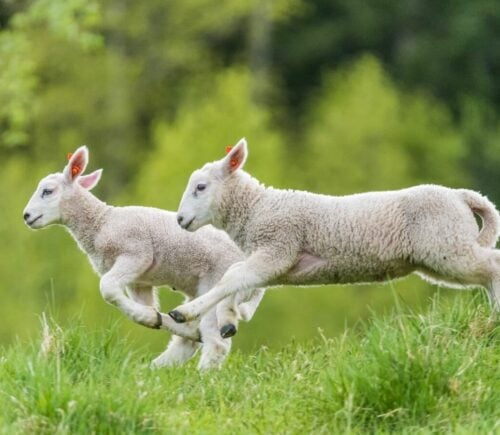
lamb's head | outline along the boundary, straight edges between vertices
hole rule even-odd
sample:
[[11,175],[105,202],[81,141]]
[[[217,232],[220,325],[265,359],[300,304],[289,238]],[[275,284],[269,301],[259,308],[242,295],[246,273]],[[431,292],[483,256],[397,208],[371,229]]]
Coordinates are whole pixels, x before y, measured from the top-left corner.
[[26,223],[31,229],[39,229],[52,224],[61,223],[63,206],[68,204],[79,189],[85,189],[89,190],[96,186],[102,174],[102,170],[100,169],[88,175],[82,175],[88,163],[88,147],[82,146],[75,151],[71,156],[67,164],[62,173],[56,173],[48,175],[41,180],[23,212],[23,216]]
[[181,200],[177,215],[177,221],[182,228],[193,231],[207,224],[216,224],[220,202],[228,182],[243,166],[246,160],[248,153],[246,139],[241,139],[227,154],[223,159],[207,164],[203,167],[193,172],[189,180],[188,184]]

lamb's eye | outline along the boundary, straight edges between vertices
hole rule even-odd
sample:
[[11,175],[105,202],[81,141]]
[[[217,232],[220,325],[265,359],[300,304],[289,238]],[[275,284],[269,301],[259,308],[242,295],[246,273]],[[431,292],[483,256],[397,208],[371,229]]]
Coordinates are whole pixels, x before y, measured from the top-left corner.
[[199,183],[196,187],[196,189],[197,191],[201,191],[205,190],[206,186],[206,184],[204,183]]
[[53,192],[53,190],[49,189],[44,189],[42,192],[42,198],[43,198],[52,194]]

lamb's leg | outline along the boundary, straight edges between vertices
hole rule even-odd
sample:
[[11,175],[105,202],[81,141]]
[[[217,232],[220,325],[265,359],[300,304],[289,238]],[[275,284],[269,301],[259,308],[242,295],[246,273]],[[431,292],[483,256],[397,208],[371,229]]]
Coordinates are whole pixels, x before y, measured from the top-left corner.
[[265,289],[259,288],[252,291],[250,297],[245,301],[240,302],[238,306],[238,310],[240,315],[240,319],[246,322],[250,321],[253,317],[265,293]]
[[135,280],[146,270],[149,264],[135,257],[121,256],[116,261],[112,268],[101,279],[100,284],[101,294],[106,301],[119,309],[128,317],[135,322],[151,328],[161,328],[166,329],[175,334],[195,341],[199,341],[200,337],[198,329],[198,325],[181,325],[186,327],[179,328],[177,324],[168,316],[158,312],[154,307],[140,303],[126,296],[127,287],[133,288]]
[[498,313],[500,313],[500,278],[496,278],[498,279],[493,280],[488,287],[488,291],[491,307]]
[[498,313],[500,313],[500,251],[492,248],[491,253],[491,265],[492,269],[491,274],[491,278],[488,286],[487,286],[490,302],[493,309]]
[[[168,367],[182,364],[192,357],[200,345],[200,343],[181,337],[174,335],[171,339],[165,351],[151,362],[151,368],[155,368]],[[142,305],[151,306],[158,310],[160,309],[157,289],[149,286],[143,286],[135,285],[135,286],[127,288],[127,292],[131,298]]]
[[486,248],[477,245],[460,250],[459,254],[454,253],[445,256],[441,253],[437,256],[433,258],[425,266],[433,273],[429,274],[424,269],[423,276],[428,275],[431,279],[452,287],[482,286],[488,289],[489,296],[492,307],[495,311],[500,311],[500,251],[496,249]]
[[244,261],[233,264],[226,272],[219,282],[210,291],[190,302],[180,306],[168,314],[176,321],[180,323],[196,319],[202,314],[206,313],[209,309],[225,298],[241,291],[245,292],[253,288],[264,286],[274,278],[284,273],[290,269],[295,262],[296,258],[292,256],[280,257],[279,253],[269,250],[258,250],[252,254]]
[[200,320],[200,329],[202,336],[203,344],[201,348],[201,354],[198,366],[199,370],[214,369],[220,368],[231,349],[231,339],[223,339],[220,334],[218,328],[216,316],[216,308],[213,308],[206,313]]
[[220,331],[223,338],[229,338],[236,334],[239,320],[248,321],[252,318],[263,297],[265,289],[256,289],[248,293],[246,292],[237,292],[237,294],[231,297],[226,298],[217,305],[217,320]]
[[[237,331],[239,320],[239,312],[236,299],[239,294],[238,292],[236,295],[229,296],[217,304],[215,308],[217,315],[217,324],[224,328],[223,330],[221,329],[220,333],[223,338],[229,338],[235,335]],[[245,292],[240,292],[243,294]]]
[[164,352],[152,361],[151,366],[153,368],[169,367],[183,364],[192,357],[200,346],[200,344],[191,340],[177,336],[173,336]]
[[150,306],[154,308],[158,311],[160,308],[158,296],[157,289],[151,286],[134,285],[127,287],[127,293],[130,298],[139,303],[146,306]]

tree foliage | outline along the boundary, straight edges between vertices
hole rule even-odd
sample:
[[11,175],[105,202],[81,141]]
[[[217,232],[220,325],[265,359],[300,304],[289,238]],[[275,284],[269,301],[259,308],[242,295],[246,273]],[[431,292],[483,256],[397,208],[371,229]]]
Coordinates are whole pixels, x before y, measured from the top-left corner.
[[[366,56],[339,72],[327,74],[320,93],[311,101],[307,117],[305,157],[310,164],[300,166],[305,169],[304,179],[310,188],[328,193],[349,193],[371,189],[382,190],[399,188],[419,183],[437,183],[451,185],[463,185],[467,180],[460,165],[465,153],[464,143],[452,122],[450,114],[443,105],[422,93],[408,93],[398,89],[375,58]],[[306,170],[315,167],[314,171]]]
[[[497,181],[500,161],[499,84],[500,10],[492,0],[457,2],[347,0],[245,0],[241,1],[181,0],[139,2],[128,0],[0,0],[0,158],[2,173],[0,236],[4,248],[0,255],[0,289],[2,293],[0,340],[31,332],[51,293],[61,317],[69,321],[73,312],[83,310],[85,321],[100,323],[105,316],[123,317],[102,301],[98,291],[98,279],[67,233],[55,227],[33,234],[22,223],[22,210],[40,177],[63,168],[66,154],[85,142],[91,149],[91,168],[104,167],[105,175],[95,194],[111,203],[152,205],[175,210],[192,169],[223,156],[224,148],[245,135],[250,145],[249,171],[267,184],[339,194],[433,182],[479,189],[493,200],[500,201],[500,188]],[[247,346],[314,335],[318,326],[330,335],[342,329],[345,323],[367,315],[367,304],[381,308],[391,303],[390,291],[379,286],[336,289],[328,287],[270,292],[241,342]],[[416,279],[394,284],[411,304],[421,303],[430,290]],[[143,340],[144,330],[125,321],[123,328]],[[163,335],[150,335],[157,349],[167,340]],[[165,309],[178,301],[174,296],[163,300]]]
[[[190,173],[207,162],[222,158],[224,154],[225,146],[234,144],[241,137],[246,137],[251,145],[250,151],[253,158],[248,163],[248,170],[267,183],[280,183],[282,179],[282,170],[281,159],[283,152],[283,141],[281,135],[272,127],[270,115],[267,111],[252,100],[252,78],[248,71],[242,68],[234,68],[221,72],[211,79],[211,84],[203,83],[197,91],[192,91],[189,99],[179,108],[177,116],[171,123],[160,123],[155,127],[154,138],[155,147],[148,160],[143,164],[137,182],[137,197],[144,203],[152,203],[171,209],[176,209]],[[165,186],[165,189],[157,189],[156,186]]]

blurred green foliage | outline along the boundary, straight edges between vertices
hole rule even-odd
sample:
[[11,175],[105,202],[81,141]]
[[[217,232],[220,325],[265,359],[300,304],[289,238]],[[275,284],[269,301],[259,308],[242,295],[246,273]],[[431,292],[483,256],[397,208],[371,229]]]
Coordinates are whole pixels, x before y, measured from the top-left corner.
[[[302,178],[305,183],[304,187],[329,193],[346,194],[351,192],[367,190],[382,190],[406,187],[413,184],[434,182],[450,185],[465,185],[468,181],[461,172],[461,162],[465,153],[464,143],[453,124],[450,115],[444,106],[422,93],[410,93],[399,90],[384,71],[380,63],[371,56],[361,58],[348,67],[326,76],[321,91],[311,102],[307,114],[308,120],[305,131],[308,147],[302,150],[308,165],[301,165],[305,172]],[[310,171],[313,166],[317,171]]]
[[[250,145],[249,171],[267,184],[339,194],[375,189],[389,189],[430,182],[479,189],[499,203],[500,126],[497,109],[500,105],[500,5],[490,0],[470,2],[377,2],[373,0],[276,0],[272,1],[154,0],[143,2],[108,0],[0,0],[0,159],[1,163],[0,274],[0,342],[37,332],[37,316],[50,305],[62,323],[78,311],[87,323],[107,324],[109,317],[120,319],[122,315],[101,300],[97,279],[86,259],[66,232],[59,227],[32,233],[22,223],[21,213],[38,180],[47,173],[62,170],[66,154],[85,142],[91,149],[91,168],[104,167],[105,175],[95,194],[114,205],[143,204],[175,210],[191,170],[223,155],[224,147],[246,136]],[[387,286],[301,288],[269,291],[252,324],[244,325],[234,343],[242,348],[311,337],[321,327],[326,335],[334,335],[353,322],[392,304],[392,290],[402,294],[409,304],[425,306],[432,288],[413,277]],[[167,337],[123,320],[122,328],[139,340],[161,348]],[[164,310],[179,302],[179,296],[165,290],[162,296]]]
[[[235,138],[246,137],[251,145],[251,158],[246,169],[266,183],[284,183],[284,168],[281,163],[284,147],[282,135],[272,126],[272,120],[267,109],[252,100],[252,78],[249,72],[242,68],[232,68],[211,77],[211,83],[205,83],[196,91],[191,89],[191,94],[181,105],[174,120],[170,123],[158,122],[153,129],[154,150],[141,166],[139,175],[136,179],[136,197],[140,202],[176,210],[190,173],[201,164],[223,156],[225,146],[235,143]],[[161,189],[155,189],[154,186],[165,186]]]

